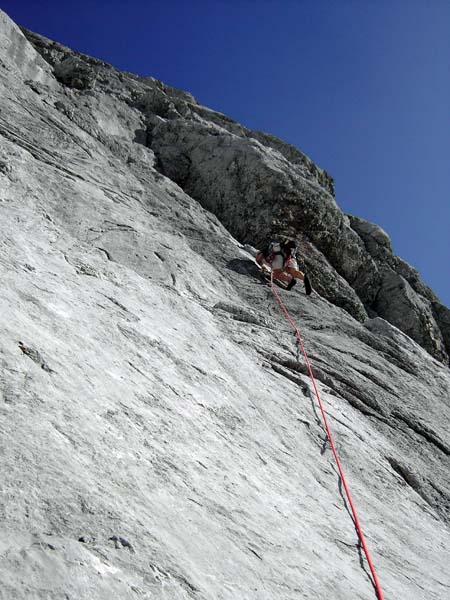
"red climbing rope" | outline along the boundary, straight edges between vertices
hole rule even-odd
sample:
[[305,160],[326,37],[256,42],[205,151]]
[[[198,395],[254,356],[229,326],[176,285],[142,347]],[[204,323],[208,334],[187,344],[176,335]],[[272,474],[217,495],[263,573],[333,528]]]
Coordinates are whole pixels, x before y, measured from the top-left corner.
[[383,594],[363,533],[344,473],[341,464],[334,442],[323,405],[309,360],[298,328],[289,313],[274,285],[273,280],[273,273],[269,284],[280,306],[289,322],[294,329],[305,359],[306,363],[322,415],[325,428],[327,434],[343,486],[350,505],[355,525],[361,545],[362,545],[373,579],[374,586],[379,600],[384,600]]

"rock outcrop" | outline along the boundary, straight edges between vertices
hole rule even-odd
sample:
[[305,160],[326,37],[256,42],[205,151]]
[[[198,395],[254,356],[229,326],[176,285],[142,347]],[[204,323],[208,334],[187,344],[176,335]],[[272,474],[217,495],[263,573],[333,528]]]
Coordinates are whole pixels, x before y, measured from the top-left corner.
[[[155,152],[158,169],[214,214],[241,243],[264,244],[270,236],[282,234],[296,237],[301,243],[303,261],[313,277],[319,293],[360,321],[374,315],[381,316],[405,332],[439,360],[449,363],[450,341],[445,323],[448,311],[433,294],[432,300],[424,284],[412,286],[405,275],[402,261],[393,255],[388,236],[377,226],[354,217],[347,218],[335,203],[333,179],[297,149],[272,135],[250,130],[221,114],[199,105],[192,96],[169,87],[153,79],[124,75],[105,63],[70,50],[30,32],[24,31],[37,50],[53,66],[55,77],[69,89],[91,91],[123,103],[139,112],[146,126],[136,132],[137,140]],[[87,123],[87,129],[90,133],[95,125]],[[109,137],[111,131],[98,132]]]
[[342,214],[333,197],[333,180],[299,151],[269,135],[251,131],[156,80],[128,74],[17,27],[0,10],[0,405],[1,537],[0,548],[1,600],[64,598],[172,598],[206,600],[289,600],[325,598],[371,600],[375,597],[314,400],[313,389],[294,339],[268,288],[260,283],[250,248],[276,232],[297,236],[320,294],[285,293],[283,298],[298,320],[386,598],[442,600],[450,591],[450,377],[443,340],[449,340],[450,315],[411,267],[393,255],[387,235],[375,226]]

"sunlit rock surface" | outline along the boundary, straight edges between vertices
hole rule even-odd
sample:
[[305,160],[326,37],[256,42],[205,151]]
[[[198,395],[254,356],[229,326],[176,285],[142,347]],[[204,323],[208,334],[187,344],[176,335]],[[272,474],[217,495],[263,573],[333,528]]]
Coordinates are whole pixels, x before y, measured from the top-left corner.
[[[375,595],[348,511],[306,371],[293,336],[269,289],[260,282],[250,249],[278,227],[298,234],[319,293],[307,298],[301,289],[281,294],[302,331],[386,599],[441,600],[450,595],[450,377],[442,342],[449,329],[448,311],[418,279],[413,269],[392,255],[388,238],[375,227],[343,215],[334,201],[332,179],[298,151],[269,135],[253,132],[197,104],[192,97],[153,80],[129,75],[27,32],[40,54],[0,11],[0,273],[0,432],[1,487],[0,594],[1,599],[54,599],[166,598],[247,600],[346,598],[373,599]],[[397,275],[407,291],[392,306],[383,291]],[[410,329],[409,304],[426,316],[423,329]],[[392,324],[380,317],[399,305],[406,321]],[[410,338],[418,339],[439,361]]]
[[320,294],[362,322],[369,316],[381,316],[405,332],[438,359],[448,364],[450,349],[450,312],[418,277],[415,271],[392,253],[389,237],[377,226],[357,218],[345,216],[335,202],[333,179],[296,148],[269,134],[249,130],[222,114],[202,106],[189,94],[170,87],[150,77],[141,77],[122,73],[103,62],[79,53],[30,32],[24,31],[37,50],[54,68],[54,75],[65,87],[71,101],[58,103],[57,107],[73,122],[107,146],[115,155],[129,161],[126,140],[151,148],[156,154],[156,168],[217,216],[239,242],[262,245],[273,235],[286,234],[299,240],[303,260]]

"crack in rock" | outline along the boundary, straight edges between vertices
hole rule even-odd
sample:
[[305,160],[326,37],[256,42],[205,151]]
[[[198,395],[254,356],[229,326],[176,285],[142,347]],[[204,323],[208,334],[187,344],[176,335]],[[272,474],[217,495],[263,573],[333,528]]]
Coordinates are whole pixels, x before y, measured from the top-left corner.
[[269,320],[263,315],[249,309],[244,308],[240,306],[231,304],[226,302],[220,301],[214,305],[213,310],[221,310],[230,314],[231,314],[233,319],[239,321],[246,323],[268,327],[270,326]]
[[49,373],[55,373],[54,369],[51,369],[38,350],[26,345],[24,342],[20,341],[18,343],[19,348],[22,352],[37,364],[45,371]]

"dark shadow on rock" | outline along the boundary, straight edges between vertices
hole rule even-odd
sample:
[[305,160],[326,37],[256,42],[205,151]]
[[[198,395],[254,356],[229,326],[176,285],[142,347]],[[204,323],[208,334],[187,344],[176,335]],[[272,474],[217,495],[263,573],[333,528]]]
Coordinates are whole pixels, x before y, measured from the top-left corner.
[[342,499],[345,508],[354,525],[355,531],[357,537],[356,548],[357,548],[360,566],[364,572],[376,592],[376,587],[373,579],[370,572],[367,570],[366,565],[364,558],[362,544],[354,517],[348,504],[346,495],[344,493],[343,488],[343,484],[342,479],[339,473],[337,473],[338,479],[338,485],[339,493]]
[[227,263],[226,267],[231,270],[237,273],[250,276],[255,278],[260,279],[260,270],[254,261],[247,259],[232,259]]
[[321,453],[322,457],[325,453],[327,448],[328,442],[328,436],[326,435],[323,442],[320,453]]
[[[310,392],[309,395],[313,411],[317,425],[321,426],[322,422],[317,411],[315,403],[314,398]],[[321,450],[321,455],[323,455],[326,449],[327,441],[328,441],[328,437],[326,436],[324,441],[323,450],[322,452]]]
[[134,133],[134,137],[133,142],[144,146],[147,146],[147,130],[145,129],[136,129]]

